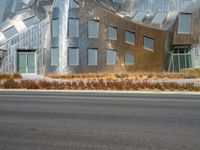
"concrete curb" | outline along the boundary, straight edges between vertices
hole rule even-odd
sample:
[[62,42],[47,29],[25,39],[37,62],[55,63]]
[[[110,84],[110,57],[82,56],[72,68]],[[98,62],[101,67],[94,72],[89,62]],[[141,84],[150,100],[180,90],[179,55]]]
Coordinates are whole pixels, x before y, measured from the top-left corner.
[[101,91],[93,90],[35,90],[19,89],[0,89],[0,92],[31,92],[48,93],[71,93],[88,94],[158,94],[175,95],[199,95],[200,97],[200,92],[196,92],[180,91],[110,91],[112,90],[107,91],[99,90]]

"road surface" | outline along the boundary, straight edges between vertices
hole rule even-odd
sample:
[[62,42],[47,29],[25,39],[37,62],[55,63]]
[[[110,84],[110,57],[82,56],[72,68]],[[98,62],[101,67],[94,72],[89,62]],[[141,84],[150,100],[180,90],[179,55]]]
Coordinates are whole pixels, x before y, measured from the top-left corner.
[[108,94],[104,95],[100,94],[55,93],[21,92],[0,92],[0,150],[200,150],[200,96],[172,95],[166,95],[116,94]]

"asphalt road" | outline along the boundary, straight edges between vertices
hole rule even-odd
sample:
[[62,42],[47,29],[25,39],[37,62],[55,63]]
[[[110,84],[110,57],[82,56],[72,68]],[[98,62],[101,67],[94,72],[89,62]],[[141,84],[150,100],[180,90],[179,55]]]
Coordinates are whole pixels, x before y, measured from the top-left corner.
[[200,150],[200,96],[196,96],[154,95],[115,95],[109,94],[105,95],[97,94],[66,94],[62,93],[58,94],[50,93],[34,93],[0,92],[0,150]]

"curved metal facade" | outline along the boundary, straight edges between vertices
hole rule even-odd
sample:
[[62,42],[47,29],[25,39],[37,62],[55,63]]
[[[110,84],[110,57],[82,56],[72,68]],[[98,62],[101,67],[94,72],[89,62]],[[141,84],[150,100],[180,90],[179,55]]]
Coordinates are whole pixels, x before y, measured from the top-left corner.
[[[196,67],[200,66],[199,38],[200,32],[199,28],[200,12],[200,2],[196,0],[127,0],[117,3],[112,0],[17,0],[8,0],[5,8],[0,9],[4,10],[0,27],[0,73],[12,73],[17,72],[26,64],[25,68],[31,71],[30,62],[35,63],[35,74],[42,74],[46,72],[53,73],[76,73],[99,72],[150,72],[177,71],[185,67]],[[190,15],[190,33],[179,33],[180,23],[181,18],[180,14]],[[89,37],[89,21],[96,21],[98,25],[98,36],[93,38]],[[116,39],[109,39],[109,30],[112,26],[112,34],[116,34]],[[74,21],[78,24],[75,31],[75,25],[72,29],[69,22]],[[35,55],[35,60],[28,55],[34,51]],[[76,36],[68,36],[72,32],[78,32]],[[191,56],[191,64],[186,65],[189,61],[188,54]],[[181,61],[183,57],[182,51],[187,52],[184,56],[185,60]],[[132,38],[133,43],[126,42]],[[91,52],[91,57],[88,50],[97,50]],[[25,54],[21,57],[20,53]],[[92,66],[89,61],[93,62]],[[185,65],[180,64],[185,62]]]

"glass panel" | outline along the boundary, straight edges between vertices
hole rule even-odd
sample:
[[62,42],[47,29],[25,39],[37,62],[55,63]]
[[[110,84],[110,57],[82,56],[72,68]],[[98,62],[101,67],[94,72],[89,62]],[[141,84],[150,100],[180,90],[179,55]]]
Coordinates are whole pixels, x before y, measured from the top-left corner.
[[98,61],[97,63],[98,57],[97,59],[98,50],[96,49],[88,49],[88,65],[97,65]]
[[119,3],[120,4],[124,3],[125,0],[113,0],[114,3]]
[[26,27],[28,27],[38,22],[40,20],[36,17],[33,17],[29,18],[23,21]]
[[129,53],[125,53],[125,65],[130,65],[134,64],[134,55]]
[[115,65],[116,63],[116,51],[114,50],[107,50],[106,59],[106,64],[109,65]]
[[126,31],[125,32],[125,37],[126,35],[125,39],[126,43],[135,44],[135,33],[134,32]]
[[26,73],[26,68],[27,64],[26,53],[21,52],[19,53],[18,54],[18,69],[19,73]]
[[28,53],[27,56],[27,61],[28,73],[35,73],[35,53]]
[[118,28],[109,26],[108,31],[108,39],[115,40],[117,39],[117,29]]
[[69,65],[71,66],[75,66],[79,65],[79,52],[78,48],[69,48],[68,51],[68,57]]
[[186,65],[185,59],[185,55],[181,55],[179,56],[180,58],[180,69],[186,68],[185,67],[185,63]]
[[56,66],[59,64],[59,55],[58,48],[51,48],[51,65]]
[[178,29],[178,33],[182,33],[189,34],[190,32],[191,18],[191,14],[179,14],[179,20]]
[[59,17],[59,7],[55,7],[53,10],[53,20],[60,18]]
[[69,23],[68,32],[69,37],[78,37],[79,35],[79,20],[77,19],[69,19]]
[[98,38],[99,30],[99,21],[91,20],[89,20],[88,23],[88,37],[91,38]]
[[6,38],[6,39],[10,38],[16,34],[18,33],[15,27],[14,26],[4,31],[3,32],[3,33]]
[[52,20],[52,37],[58,37],[59,33],[59,20],[58,19],[56,20]]
[[192,66],[192,64],[191,55],[186,55],[186,68],[191,68]]
[[79,5],[77,1],[75,0],[70,0],[70,8],[79,8]]
[[166,13],[157,13],[153,19],[152,22],[153,24],[157,24],[162,25],[167,15]]
[[174,70],[175,72],[179,72],[179,59],[178,55],[174,55],[173,57],[174,63]]
[[132,18],[133,21],[142,22],[144,19],[146,15],[146,12],[137,12],[137,13],[133,19]]
[[151,51],[154,51],[154,39],[144,36],[144,48]]

